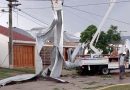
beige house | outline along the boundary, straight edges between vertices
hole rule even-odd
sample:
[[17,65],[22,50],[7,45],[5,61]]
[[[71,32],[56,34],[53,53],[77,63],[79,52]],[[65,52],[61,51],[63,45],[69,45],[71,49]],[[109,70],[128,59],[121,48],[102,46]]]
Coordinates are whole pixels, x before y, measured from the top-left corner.
[[21,29],[20,32],[18,28],[13,28],[13,58],[12,63],[9,63],[9,29],[5,27],[1,26],[0,27],[0,67],[9,68],[11,65],[13,68],[30,67],[34,68],[35,64],[35,48],[36,50],[35,43],[35,39],[25,33],[25,31],[21,32]]

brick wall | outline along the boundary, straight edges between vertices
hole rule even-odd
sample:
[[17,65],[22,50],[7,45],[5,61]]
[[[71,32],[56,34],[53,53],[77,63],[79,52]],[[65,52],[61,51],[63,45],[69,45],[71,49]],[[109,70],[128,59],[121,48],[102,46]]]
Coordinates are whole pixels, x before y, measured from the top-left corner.
[[[51,61],[51,55],[53,47],[54,46],[49,45],[51,46],[47,45],[49,46],[43,46],[42,51],[41,49],[40,55],[42,59],[43,63],[43,66],[44,68],[50,65]],[[64,47],[63,51],[64,59],[67,60],[68,60],[67,50],[70,48],[73,48],[71,47]]]
[[46,67],[50,65],[51,61],[50,61],[52,49],[52,46],[44,46],[41,51],[40,53],[41,59],[42,57],[43,67]]

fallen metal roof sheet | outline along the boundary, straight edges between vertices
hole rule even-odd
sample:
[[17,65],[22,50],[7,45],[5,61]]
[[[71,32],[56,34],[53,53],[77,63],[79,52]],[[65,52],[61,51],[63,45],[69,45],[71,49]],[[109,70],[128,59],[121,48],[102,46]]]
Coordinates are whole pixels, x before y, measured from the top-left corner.
[[24,75],[19,75],[11,77],[1,80],[0,81],[0,86],[3,86],[12,82],[16,82],[21,81],[29,80],[37,76],[36,74],[22,74]]

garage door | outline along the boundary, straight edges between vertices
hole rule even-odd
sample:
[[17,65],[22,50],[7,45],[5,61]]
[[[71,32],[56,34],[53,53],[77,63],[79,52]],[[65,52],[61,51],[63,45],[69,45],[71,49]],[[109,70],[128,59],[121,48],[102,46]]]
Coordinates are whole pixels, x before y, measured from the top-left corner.
[[17,45],[17,44],[13,46],[14,55],[13,59],[14,57],[14,67],[24,67],[33,68],[34,66],[34,46],[28,45]]

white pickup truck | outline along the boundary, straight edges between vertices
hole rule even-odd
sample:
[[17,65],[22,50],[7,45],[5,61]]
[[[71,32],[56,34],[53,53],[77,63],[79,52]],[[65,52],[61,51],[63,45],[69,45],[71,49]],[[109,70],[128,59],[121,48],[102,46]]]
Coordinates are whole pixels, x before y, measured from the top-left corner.
[[[110,70],[119,69],[118,57],[112,57],[104,56],[106,57],[102,57],[98,58],[100,57],[96,58],[87,58],[89,57],[80,58],[80,60],[76,60],[76,63],[78,63],[80,67],[80,71],[81,73],[85,73],[90,71],[98,73],[101,73],[105,75],[105,74],[109,74]],[[126,67],[126,68],[130,68],[130,63],[128,60]]]

